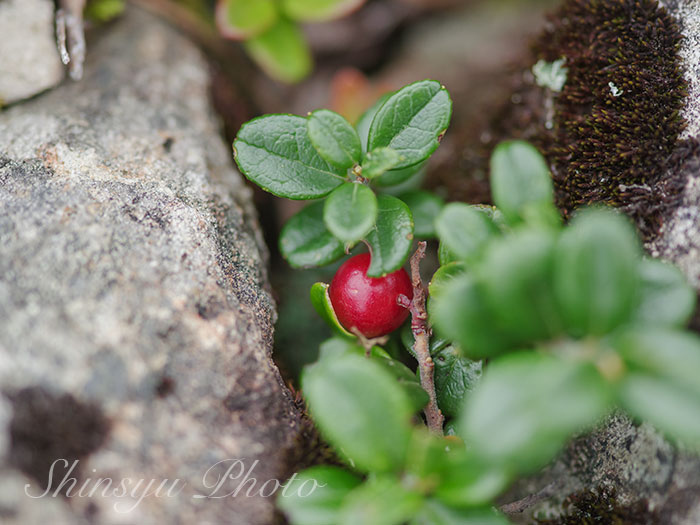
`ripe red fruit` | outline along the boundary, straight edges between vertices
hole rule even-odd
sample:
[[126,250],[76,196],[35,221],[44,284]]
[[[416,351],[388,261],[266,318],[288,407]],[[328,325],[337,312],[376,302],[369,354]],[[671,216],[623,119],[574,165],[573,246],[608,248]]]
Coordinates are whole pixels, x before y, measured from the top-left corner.
[[329,298],[338,319],[343,327],[350,331],[355,328],[367,338],[378,337],[389,333],[399,328],[409,314],[409,310],[398,304],[397,299],[401,294],[412,300],[413,292],[411,282],[405,270],[401,269],[380,278],[370,277],[366,274],[371,258],[368,252],[353,257],[340,266],[329,287]]

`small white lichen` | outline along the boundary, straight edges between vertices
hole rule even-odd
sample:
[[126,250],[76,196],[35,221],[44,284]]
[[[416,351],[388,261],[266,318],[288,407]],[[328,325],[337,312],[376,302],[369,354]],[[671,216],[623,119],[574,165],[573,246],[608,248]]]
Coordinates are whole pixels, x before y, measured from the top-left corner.
[[613,82],[609,82],[609,86],[613,97],[617,97],[621,96],[624,92],[624,90],[619,89]]
[[563,88],[566,82],[569,69],[562,66],[567,62],[565,57],[550,63],[540,59],[532,68],[532,72],[535,77],[537,85],[548,88],[555,92],[560,92]]

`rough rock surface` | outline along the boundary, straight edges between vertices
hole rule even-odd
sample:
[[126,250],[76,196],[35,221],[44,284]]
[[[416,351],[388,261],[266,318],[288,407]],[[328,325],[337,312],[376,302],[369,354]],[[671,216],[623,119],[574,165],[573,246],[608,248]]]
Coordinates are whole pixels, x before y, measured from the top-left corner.
[[[613,523],[663,525],[697,525],[700,521],[700,457],[675,448],[648,424],[635,425],[627,417],[617,414],[596,431],[573,441],[560,457],[539,475],[518,483],[504,499],[504,503],[537,494],[536,502],[514,518],[517,523],[534,523],[536,518],[549,519],[545,524],[594,523]],[[700,146],[700,76],[698,71],[700,52],[700,4],[695,0],[666,0],[661,4],[679,21],[684,37],[679,54],[682,60],[688,85],[688,93],[683,114],[687,124],[685,131],[678,139],[675,155],[682,159],[667,176],[684,180],[685,186],[679,204],[665,220],[661,229],[646,246],[652,254],[672,261],[680,267],[692,283],[700,290]]]
[[[266,253],[247,189],[232,167],[229,148],[222,142],[208,102],[206,62],[187,40],[141,11],[131,11],[91,45],[84,81],[62,86],[34,100],[0,113],[0,446],[0,522],[5,523],[205,523],[266,524],[274,521],[274,499],[258,496],[263,482],[288,476],[287,461],[299,431],[299,416],[270,356],[275,308],[267,284]],[[59,458],[80,463],[69,475],[78,479],[73,491],[56,490],[67,470],[57,463],[48,496],[32,499],[46,489],[52,463]],[[239,465],[232,471],[233,481],[222,478],[230,462],[206,471],[220,461],[242,459],[250,480],[235,497],[229,494],[244,480]],[[139,501],[151,479],[150,495]],[[274,481],[265,487],[266,496],[274,487]],[[215,494],[219,499],[194,497]],[[118,486],[126,481],[126,495]]]
[[50,0],[0,0],[0,83],[0,106],[30,97],[58,84],[63,77],[63,68],[55,42],[54,29],[54,2]]

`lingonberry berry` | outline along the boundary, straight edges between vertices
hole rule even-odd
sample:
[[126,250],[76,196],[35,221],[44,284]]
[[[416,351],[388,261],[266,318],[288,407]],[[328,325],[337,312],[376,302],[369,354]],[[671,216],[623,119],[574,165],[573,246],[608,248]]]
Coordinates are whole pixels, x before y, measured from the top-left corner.
[[369,253],[363,253],[352,257],[340,266],[329,287],[330,301],[341,325],[349,331],[355,328],[367,338],[379,337],[395,330],[402,324],[409,314],[409,310],[398,303],[398,298],[401,294],[412,300],[413,292],[411,282],[405,270],[401,269],[380,278],[369,277],[366,272],[370,264],[371,258]]

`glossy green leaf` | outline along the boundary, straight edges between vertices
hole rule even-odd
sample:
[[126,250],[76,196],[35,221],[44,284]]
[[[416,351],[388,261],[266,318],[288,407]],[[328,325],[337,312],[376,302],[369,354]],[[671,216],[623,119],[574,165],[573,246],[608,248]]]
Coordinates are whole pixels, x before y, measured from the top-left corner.
[[[402,185],[400,189],[404,187],[403,185],[410,185],[415,183],[420,185],[420,180],[425,174],[425,169],[427,161],[405,168],[397,169],[393,169],[386,172],[372,180],[372,185],[382,188],[389,188],[394,190],[396,186]],[[413,188],[405,188],[408,189],[415,189]]]
[[308,118],[308,134],[312,143],[321,157],[340,170],[347,170],[360,161],[362,154],[362,147],[356,131],[344,117],[330,110],[323,109],[313,112]]
[[244,45],[247,52],[262,68],[269,76],[286,83],[294,83],[298,82],[308,75],[312,68],[311,54],[301,29],[294,23],[284,18],[279,18],[275,24],[261,34],[245,41]]
[[420,509],[423,503],[423,497],[418,493],[408,490],[401,484],[401,479],[394,477],[371,478],[348,495],[340,511],[339,525],[399,525],[407,521]]
[[579,213],[561,235],[555,254],[554,275],[555,294],[568,330],[571,335],[577,336],[605,334],[629,320],[635,306],[639,281],[639,264],[640,250],[634,230],[626,218],[614,211],[602,209],[590,209]]
[[663,378],[668,382],[684,386],[696,392],[700,397],[700,339],[696,334],[676,329],[657,327],[650,324],[646,326],[632,326],[612,339],[612,344],[629,368],[633,371]]
[[466,264],[461,261],[456,261],[440,266],[431,279],[429,283],[429,301],[439,296],[451,286],[452,280],[468,272],[469,270]]
[[553,186],[549,170],[543,156],[529,143],[521,141],[507,141],[498,145],[491,156],[491,190],[494,203],[503,213],[509,223],[514,224],[523,220],[526,215],[535,215],[537,209],[544,207],[553,208]]
[[510,521],[500,513],[488,506],[473,508],[459,508],[451,507],[435,499],[428,499],[422,510],[410,523],[410,525],[509,525]]
[[679,385],[662,378],[639,373],[631,373],[624,378],[619,388],[620,401],[623,407],[642,420],[649,422],[669,436],[681,441],[686,445],[700,450],[700,396],[696,390],[691,390],[683,385]]
[[461,262],[459,258],[452,252],[449,249],[445,243],[441,241],[438,248],[438,259],[441,266],[443,266],[453,262]]
[[436,237],[435,221],[445,205],[443,200],[436,195],[430,192],[422,190],[415,190],[403,193],[398,196],[402,201],[406,203],[411,210],[414,221],[414,235],[418,238],[428,239]]
[[403,168],[414,165],[427,159],[436,149],[449,124],[452,108],[452,102],[446,89],[435,80],[424,80],[406,86],[389,97],[376,113],[369,130],[368,149],[372,150],[381,147],[389,147],[399,152],[404,159],[395,168]]
[[475,391],[469,396],[459,424],[460,435],[473,447],[474,453],[485,459],[511,468],[516,473],[532,472],[550,461],[571,435],[592,425],[610,409],[610,388],[593,366],[587,363],[571,362],[532,352],[523,352],[510,355],[490,363]]
[[357,477],[342,469],[331,466],[316,466],[296,474],[285,483],[283,488],[277,493],[277,506],[287,517],[292,525],[327,525],[338,522],[342,502],[351,491],[361,484]]
[[483,284],[484,298],[498,326],[515,340],[526,345],[537,341],[548,340],[563,333],[563,324],[559,311],[559,306],[555,300],[552,281],[556,236],[547,230],[533,229],[524,229],[500,238],[489,244],[479,265],[479,274]]
[[324,210],[324,221],[329,231],[337,238],[346,243],[352,245],[366,236],[374,226],[378,215],[378,208],[377,199],[374,193],[368,186],[358,183],[346,183],[334,190],[325,201]]
[[461,410],[467,395],[474,389],[482,374],[482,361],[474,361],[462,355],[454,346],[450,345],[438,351],[433,355],[434,369],[434,379],[438,404],[442,412],[449,417],[457,416]]
[[651,324],[671,326],[684,326],[688,321],[694,312],[697,299],[696,292],[687,282],[683,274],[672,264],[656,259],[645,258],[640,262],[639,269],[641,281],[638,305],[633,315],[633,320],[642,324]]
[[419,411],[428,403],[429,399],[428,393],[424,390],[415,374],[405,365],[399,361],[389,358],[380,358],[382,357],[373,360],[388,372],[396,379],[410,401],[414,411]]
[[281,230],[279,241],[279,250],[292,267],[301,268],[322,266],[331,263],[343,256],[344,252],[343,244],[327,230],[323,220],[323,202],[314,202],[304,208],[290,219]]
[[[355,336],[351,339],[347,337],[337,336],[324,341],[319,348],[319,359],[336,358],[340,356],[351,354],[361,356],[366,356],[366,350],[358,342]],[[382,348],[376,345],[371,348],[370,353],[372,357],[391,359],[391,356]]]
[[277,21],[278,13],[274,0],[256,0],[252,2],[248,0],[218,0],[215,14],[217,27],[222,36],[232,39],[241,40],[259,35],[267,30]]
[[358,120],[355,126],[361,141],[363,152],[366,152],[368,148],[368,139],[370,127],[375,115],[391,95],[391,92],[380,97]]
[[363,357],[352,355],[348,355],[335,359],[323,360],[305,370],[302,377],[302,388],[314,420],[326,439],[352,461],[355,467],[363,471],[382,472],[399,470],[403,465],[410,436],[410,421],[413,411],[409,400],[401,387],[392,376],[377,364]]
[[233,145],[236,161],[242,173],[250,180],[265,190],[277,196],[300,200],[324,197],[345,181],[343,175],[319,156],[308,137],[306,119],[291,115],[268,115],[250,121],[242,126]]
[[378,204],[378,213],[375,228],[367,235],[366,239],[370,246],[372,256],[367,275],[371,277],[380,277],[397,270],[402,266],[409,256],[413,240],[413,219],[409,208],[400,200],[394,197],[380,194],[377,198]]
[[500,235],[499,229],[489,216],[479,208],[461,203],[451,203],[446,205],[435,221],[435,228],[442,244],[452,254],[463,260],[472,262],[479,257],[488,243]]
[[439,335],[456,342],[467,356],[476,359],[495,356],[513,347],[513,341],[509,334],[503,332],[495,323],[493,313],[486,307],[482,285],[475,280],[473,276],[465,274],[454,279],[451,285],[441,290],[439,296],[431,297],[428,307],[428,311],[431,322]]
[[400,163],[402,158],[400,154],[391,148],[385,147],[380,147],[367,153],[362,163],[362,176],[368,179],[373,179],[380,176]]
[[286,14],[295,19],[302,21],[311,21],[315,22],[331,20],[344,16],[357,9],[365,0],[281,0],[281,5]]
[[329,285],[326,283],[318,282],[311,286],[310,297],[312,304],[319,315],[338,335],[348,339],[355,340],[356,336],[346,330],[340,323],[335,313],[328,294],[328,289]]

